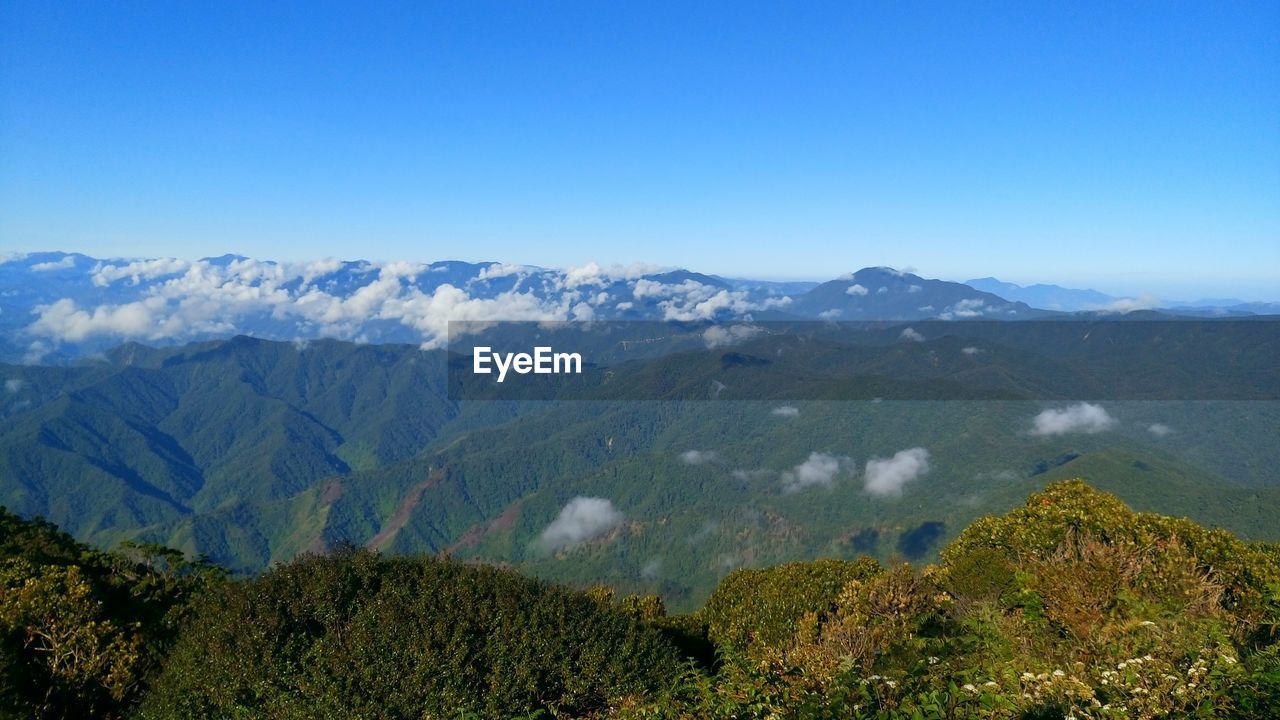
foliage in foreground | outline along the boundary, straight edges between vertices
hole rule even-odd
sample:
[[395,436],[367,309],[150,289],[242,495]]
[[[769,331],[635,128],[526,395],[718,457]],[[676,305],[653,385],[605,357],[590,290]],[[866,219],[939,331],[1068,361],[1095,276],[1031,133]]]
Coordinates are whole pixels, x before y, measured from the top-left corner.
[[[31,717],[106,716],[287,718],[438,717],[727,718],[1274,718],[1280,700],[1280,550],[1181,520],[1132,511],[1114,497],[1072,480],[1051,486],[1005,516],[981,518],[945,549],[937,567],[881,566],[871,560],[822,560],[732,573],[698,614],[668,617],[657,597],[617,597],[607,587],[575,592],[493,568],[424,557],[386,558],[353,549],[300,559],[252,580],[218,583],[208,569],[150,549],[147,557],[95,554],[45,525],[0,515],[0,622],[0,717]],[[58,655],[40,644],[47,634],[74,651]]]
[[[1010,514],[978,520],[944,551],[941,564],[919,572],[905,565],[848,581],[833,602],[816,601],[784,640],[758,635],[743,657],[727,663],[713,679],[691,677],[674,696],[626,711],[627,717],[824,718],[1048,718],[1273,717],[1280,708],[1280,571],[1273,546],[1248,546],[1224,532],[1205,529],[1188,521],[1132,512],[1117,499],[1076,481],[1055,484]],[[739,587],[740,622],[750,622],[774,590],[730,577],[725,582]]]
[[118,717],[136,701],[157,672],[194,597],[223,579],[223,572],[203,562],[187,562],[180,553],[158,546],[129,544],[110,554],[89,549],[47,523],[24,521],[0,508],[0,718],[42,717],[47,718]]
[[601,604],[587,596],[507,571],[421,556],[384,559],[371,552],[348,548],[326,556],[308,556],[247,583],[230,584],[203,602],[143,707],[143,718],[305,717],[312,718],[389,717],[449,717],[465,712],[488,718],[523,716],[537,709],[572,716],[598,711],[619,697],[647,695],[670,685],[684,664],[678,652],[659,632],[628,613]]

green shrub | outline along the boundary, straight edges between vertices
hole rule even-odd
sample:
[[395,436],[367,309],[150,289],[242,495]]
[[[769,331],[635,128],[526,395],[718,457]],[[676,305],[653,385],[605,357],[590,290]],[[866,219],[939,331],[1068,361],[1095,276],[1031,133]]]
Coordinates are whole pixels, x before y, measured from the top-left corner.
[[864,557],[851,561],[828,559],[789,563],[767,568],[737,570],[723,579],[708,600],[702,612],[710,639],[725,651],[738,652],[755,643],[776,647],[786,644],[795,634],[798,621],[809,613],[823,613],[831,609],[840,593],[850,581],[869,579],[883,570],[875,560]]
[[1123,548],[1143,569],[1133,579],[1136,588],[1154,600],[1165,602],[1167,610],[1179,611],[1190,599],[1181,594],[1211,583],[1222,591],[1216,602],[1243,626],[1252,628],[1275,616],[1275,588],[1280,582],[1280,567],[1264,546],[1250,546],[1224,531],[1205,528],[1189,520],[1132,511],[1113,495],[1095,490],[1078,479],[1051,484],[1042,492],[1031,495],[1024,506],[1000,517],[987,516],[972,523],[941,554],[942,583],[961,592],[977,588],[990,588],[1004,579],[1003,563],[1013,565],[1054,559],[1065,545],[1082,537],[1108,548]]
[[128,713],[159,668],[192,599],[225,577],[221,571],[203,562],[189,563],[178,551],[151,545],[128,545],[113,554],[92,550],[43,520],[24,520],[0,508],[0,718],[119,718]]
[[524,716],[539,709],[574,715],[597,711],[622,696],[653,693],[673,682],[683,669],[679,653],[658,631],[595,598],[498,569],[426,557],[383,558],[365,551],[346,549],[329,556],[306,556],[250,581],[230,585],[202,605],[197,619],[186,629],[142,711],[143,718],[303,717],[312,718],[394,717],[455,717],[469,712],[487,718]]

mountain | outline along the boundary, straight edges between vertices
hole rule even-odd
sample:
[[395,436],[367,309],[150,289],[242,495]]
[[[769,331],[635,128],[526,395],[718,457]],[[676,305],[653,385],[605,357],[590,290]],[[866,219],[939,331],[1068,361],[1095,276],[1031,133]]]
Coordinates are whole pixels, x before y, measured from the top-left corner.
[[1011,302],[994,294],[977,290],[964,284],[923,278],[913,274],[883,267],[866,268],[847,276],[821,284],[798,298],[787,308],[788,312],[804,317],[849,321],[874,320],[907,320],[931,318],[952,319],[1030,319],[1049,316],[1054,313],[1037,310],[1021,302]]
[[1167,312],[1184,316],[1203,317],[1241,317],[1259,315],[1280,315],[1280,303],[1272,302],[1241,302],[1237,300],[1224,301],[1207,300],[1187,305],[1174,305],[1164,310]]
[[[450,321],[649,320],[688,322],[739,320],[791,320],[896,321],[935,318],[950,320],[1021,320],[1057,317],[1056,308],[1096,307],[1106,296],[1045,286],[1020,287],[988,278],[965,284],[930,279],[884,267],[867,268],[826,283],[776,282],[723,278],[683,269],[585,266],[557,269],[489,262],[442,261],[429,263],[320,260],[285,264],[230,254],[193,261],[174,259],[102,259],[57,252],[31,254],[0,262],[0,361],[64,363],[101,353],[126,341],[166,344],[220,339],[239,334],[278,340],[338,339],[365,342],[444,345]],[[1178,308],[1173,314],[1198,317],[1242,316],[1276,311],[1275,305],[1263,303],[1229,307]],[[1130,303],[1134,309],[1150,303]]]
[[1014,301],[1022,302],[1037,308],[1070,312],[1074,311],[1103,309],[1120,298],[1091,289],[1073,289],[1051,284],[1035,284],[1025,287],[1012,283],[1001,281],[993,277],[965,280],[970,287]]
[[[695,605],[731,568],[824,555],[929,558],[953,532],[984,513],[1002,511],[1051,480],[1081,474],[1144,509],[1188,515],[1253,538],[1273,538],[1280,490],[1272,470],[1280,461],[1272,430],[1280,421],[1276,402],[1102,401],[1094,407],[1039,399],[1026,379],[1091,368],[1105,376],[1109,362],[1136,377],[1164,377],[1165,387],[1200,387],[1194,376],[1168,376],[1144,353],[1116,357],[1081,346],[1060,359],[1019,346],[982,323],[952,323],[953,335],[893,342],[903,328],[884,328],[864,346],[806,352],[785,375],[811,376],[843,366],[912,382],[935,378],[964,387],[1000,387],[1008,400],[895,401],[555,402],[458,401],[446,391],[445,352],[408,345],[275,342],[244,337],[158,349],[130,343],[73,366],[0,366],[6,389],[0,401],[0,504],[24,516],[46,516],[83,540],[106,546],[125,539],[162,542],[209,556],[239,572],[254,572],[307,551],[349,542],[393,552],[427,551],[511,564],[547,578],[661,593],[675,608]],[[733,394],[762,366],[741,359],[768,357],[789,340],[760,335],[734,347],[664,355],[617,365],[616,381],[694,387],[721,382]],[[1172,345],[1164,332],[1157,338],[1177,359],[1202,349],[1196,342]],[[1239,362],[1268,362],[1268,345],[1260,344]],[[1049,341],[1058,322],[1025,326]],[[1092,334],[1121,330],[1122,323],[1103,323]],[[1271,378],[1265,369],[1237,376]]]
[[175,259],[107,260],[62,253],[37,253],[0,262],[0,361],[64,361],[95,354],[126,341],[164,343],[208,340],[243,334],[281,340],[304,340],[328,337],[360,341],[443,344],[450,319],[493,320],[711,320],[782,311],[792,300],[786,293],[801,286],[726,280],[685,270],[588,265],[560,270],[498,263],[322,261],[283,264],[232,255],[190,261]]

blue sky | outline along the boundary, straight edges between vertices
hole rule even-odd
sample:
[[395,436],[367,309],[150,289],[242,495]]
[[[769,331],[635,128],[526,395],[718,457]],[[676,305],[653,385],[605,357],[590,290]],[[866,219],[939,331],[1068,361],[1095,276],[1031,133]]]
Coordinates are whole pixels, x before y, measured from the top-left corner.
[[491,2],[407,3],[53,3],[10,0],[0,5],[0,249],[66,249],[101,255],[198,257],[232,251],[263,258],[482,259],[548,265],[642,261],[724,274],[776,278],[826,278],[867,265],[911,266],[926,275],[957,279],[984,275],[1180,295],[1280,296],[1280,37],[1278,3],[711,3]]

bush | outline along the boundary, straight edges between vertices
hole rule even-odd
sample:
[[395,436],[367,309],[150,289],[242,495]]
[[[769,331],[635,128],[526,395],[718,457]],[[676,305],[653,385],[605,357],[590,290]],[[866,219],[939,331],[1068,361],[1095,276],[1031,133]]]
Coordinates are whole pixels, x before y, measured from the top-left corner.
[[710,639],[725,651],[738,652],[756,643],[776,648],[787,644],[795,634],[798,621],[809,613],[825,613],[831,609],[840,593],[850,581],[872,578],[883,570],[874,559],[863,557],[852,561],[829,559],[789,563],[768,568],[737,570],[723,579],[708,600],[702,612]]
[[42,520],[25,521],[0,508],[0,718],[118,718],[128,713],[159,668],[193,597],[221,581],[224,573],[203,562],[189,563],[179,551],[148,545],[128,545],[113,554],[94,551]]
[[679,652],[654,629],[599,599],[529,579],[512,572],[427,557],[383,558],[365,551],[345,549],[328,556],[306,556],[249,582],[232,584],[201,605],[199,616],[183,634],[155,688],[143,706],[143,718],[303,717],[316,718],[385,717],[457,717],[468,712],[487,717],[519,717],[540,710],[576,715],[600,710],[622,696],[653,693],[673,683],[683,669]]

